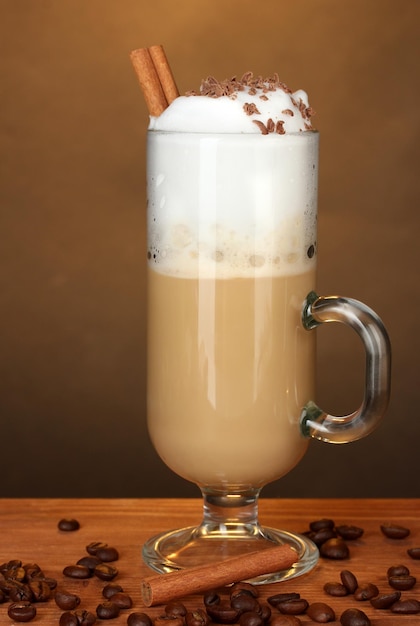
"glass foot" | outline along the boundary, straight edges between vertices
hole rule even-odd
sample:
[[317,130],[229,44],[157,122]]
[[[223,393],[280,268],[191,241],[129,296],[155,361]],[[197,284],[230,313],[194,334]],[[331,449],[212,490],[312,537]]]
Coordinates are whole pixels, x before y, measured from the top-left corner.
[[227,558],[287,543],[296,550],[300,559],[289,569],[259,576],[248,581],[254,584],[265,584],[294,578],[308,572],[316,565],[319,555],[318,549],[314,543],[305,536],[289,532],[266,527],[258,529],[255,533],[233,536],[229,530],[206,533],[204,527],[189,527],[171,531],[153,537],[147,541],[143,547],[143,559],[150,568],[160,573],[166,573],[201,565],[215,563]]

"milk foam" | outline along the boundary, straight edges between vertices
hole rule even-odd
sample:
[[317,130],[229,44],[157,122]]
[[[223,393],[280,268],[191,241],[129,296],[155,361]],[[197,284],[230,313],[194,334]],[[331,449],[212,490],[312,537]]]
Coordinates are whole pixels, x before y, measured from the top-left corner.
[[[148,253],[150,266],[157,271],[174,276],[193,278],[214,277],[221,278],[299,274],[314,268],[316,256],[316,234],[318,135],[314,132],[263,135],[259,132],[241,133],[157,132],[153,130],[148,133]],[[202,100],[194,97],[186,100]]]
[[[274,124],[282,121],[284,133],[293,133],[308,130],[308,119],[303,113],[309,106],[307,95],[302,89],[291,94],[280,89],[270,92],[266,92],[262,89],[257,89],[255,94],[250,94],[246,91],[235,92],[235,98],[225,96],[214,98],[203,96],[182,96],[173,101],[169,107],[157,118],[151,117],[149,130],[201,132],[224,133],[261,133],[260,128],[254,122],[259,121],[266,125],[267,120],[272,119]],[[247,114],[243,108],[248,104],[254,104],[258,113]]]

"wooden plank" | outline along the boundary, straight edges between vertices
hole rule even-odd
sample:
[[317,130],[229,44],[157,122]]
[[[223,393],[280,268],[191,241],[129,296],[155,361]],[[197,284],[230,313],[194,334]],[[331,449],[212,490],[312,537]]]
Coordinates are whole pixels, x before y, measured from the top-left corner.
[[[146,539],[161,531],[198,523],[201,518],[201,502],[197,499],[2,499],[0,503],[0,563],[14,559],[38,563],[47,575],[56,578],[59,583],[82,598],[81,608],[93,611],[102,600],[101,592],[105,583],[94,578],[83,581],[74,581],[63,576],[62,569],[86,554],[85,546],[94,541],[102,541],[119,548],[120,558],[116,565],[119,571],[117,580],[133,598],[134,606],[131,610],[146,611],[153,617],[163,613],[162,606],[145,610],[140,595],[140,579],[152,573],[141,560],[141,546]],[[413,560],[406,553],[408,547],[420,547],[420,499],[387,500],[353,499],[338,500],[334,499],[262,499],[260,503],[260,522],[269,526],[304,532],[312,520],[328,517],[334,519],[337,524],[353,524],[364,528],[363,538],[349,543],[351,558],[345,561],[320,560],[314,571],[295,580],[259,587],[262,598],[281,592],[297,591],[310,602],[325,601],[335,609],[338,618],[343,610],[350,607],[360,608],[368,614],[375,626],[420,624],[420,615],[408,616],[396,616],[388,611],[376,611],[366,602],[357,602],[351,597],[334,599],[324,594],[323,585],[329,581],[339,581],[341,569],[351,569],[361,582],[374,582],[382,592],[390,592],[386,574],[388,567],[401,563],[406,564],[419,581],[412,591],[402,593],[406,597],[413,597],[420,600],[420,561]],[[61,612],[54,602],[37,603],[38,614],[35,622],[48,626],[57,625]],[[385,538],[380,530],[380,524],[390,522],[410,528],[411,534],[407,539],[393,540]],[[82,526],[78,531],[65,533],[58,530],[57,525],[60,518],[76,517]],[[8,624],[7,603],[0,605],[0,624]],[[201,597],[185,598],[185,603],[190,609],[201,605]],[[110,623],[117,625],[125,624],[129,611],[123,611],[120,616]],[[312,623],[307,616],[301,616],[302,624]]]

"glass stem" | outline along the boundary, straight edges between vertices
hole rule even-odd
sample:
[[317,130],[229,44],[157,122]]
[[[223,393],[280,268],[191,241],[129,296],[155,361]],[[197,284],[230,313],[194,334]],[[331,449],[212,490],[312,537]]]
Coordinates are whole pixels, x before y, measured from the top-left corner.
[[241,538],[250,538],[258,536],[261,532],[258,517],[258,500],[260,489],[252,489],[242,492],[230,493],[218,492],[213,489],[202,488],[203,502],[203,519],[201,524],[197,530],[198,536],[206,536],[211,535],[221,537],[228,535],[231,537]]

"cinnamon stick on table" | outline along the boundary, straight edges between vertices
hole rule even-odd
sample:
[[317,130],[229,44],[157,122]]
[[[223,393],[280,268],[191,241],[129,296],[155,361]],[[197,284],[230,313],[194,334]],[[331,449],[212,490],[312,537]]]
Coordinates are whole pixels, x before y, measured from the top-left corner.
[[130,58],[142,90],[150,116],[158,117],[179,94],[176,84],[165,53],[163,47],[159,45],[155,45],[148,48],[142,48],[134,50],[130,53]]
[[141,591],[144,604],[148,607],[169,602],[180,597],[202,592],[221,586],[250,579],[258,576],[288,569],[298,560],[297,552],[287,544],[227,559],[220,562],[145,578],[141,584]]

